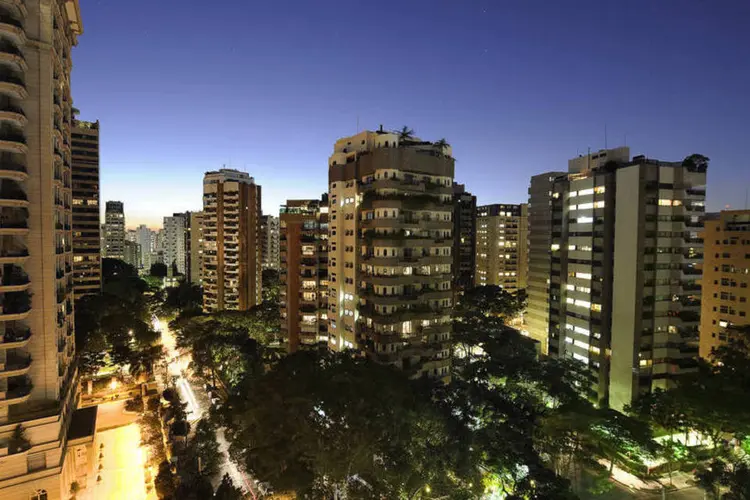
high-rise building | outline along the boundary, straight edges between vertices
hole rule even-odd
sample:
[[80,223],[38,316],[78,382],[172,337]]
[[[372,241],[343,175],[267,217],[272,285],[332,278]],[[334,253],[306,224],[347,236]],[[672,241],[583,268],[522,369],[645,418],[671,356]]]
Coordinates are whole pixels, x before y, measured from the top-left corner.
[[476,197],[465,190],[465,186],[461,184],[453,184],[453,234],[454,238],[453,261],[454,293],[459,293],[474,286],[476,259]]
[[280,210],[280,251],[282,267],[280,271],[281,291],[281,331],[290,352],[295,352],[302,345],[312,345],[328,341],[328,313],[327,309],[328,287],[328,197],[324,194],[321,200],[289,200]]
[[125,233],[125,241],[133,243],[137,242],[137,235],[136,230],[131,229],[127,229]]
[[103,256],[120,260],[124,259],[124,246],[126,239],[125,220],[123,203],[119,201],[107,201],[105,208],[104,239],[105,245],[103,248]]
[[246,310],[262,302],[261,236],[260,226],[261,216],[261,189],[247,173],[231,169],[222,169],[205,174],[203,184],[204,229],[203,256],[203,309],[208,312],[220,310]]
[[99,293],[101,289],[101,242],[100,219],[99,158],[99,122],[91,122],[74,120],[71,132],[72,173],[73,253],[74,290],[75,298],[85,295]]
[[591,378],[590,398],[620,410],[640,395],[657,388],[672,388],[679,376],[695,369],[697,342],[701,242],[698,236],[704,209],[706,166],[658,161],[639,156],[630,160],[628,147],[598,152],[571,160],[567,174],[552,181],[549,312],[550,354],[576,359],[587,367]]
[[189,230],[190,212],[186,213],[175,213],[171,216],[164,217],[163,230],[164,261],[170,270],[175,268],[179,274],[186,275],[188,270],[188,258]]
[[441,142],[431,143],[380,130],[376,132],[367,131],[337,141],[329,161],[329,340],[332,348],[343,349],[357,347],[379,362],[393,364],[415,377],[425,376],[445,380],[449,378],[451,325],[450,316],[452,305],[453,192],[454,160],[449,146]]
[[[4,55],[0,71],[0,110],[3,116],[0,131],[0,221],[0,260],[2,264],[2,284],[0,288],[0,466],[0,497],[4,500],[52,499],[67,498],[73,480],[85,487],[87,467],[80,462],[82,458],[93,459],[81,446],[82,440],[93,440],[92,433],[83,439],[72,431],[71,422],[82,414],[75,412],[78,399],[78,374],[74,360],[75,354],[73,311],[72,182],[71,128],[74,122],[70,87],[71,51],[82,29],[78,2],[73,0],[2,1],[2,20],[0,24],[1,51]],[[20,452],[7,444],[19,425],[29,442]]]
[[701,283],[700,356],[709,360],[713,349],[726,342],[732,333],[733,327],[750,325],[750,210],[725,210],[705,220],[704,232],[701,236],[704,243],[704,257]]
[[122,260],[126,263],[132,266],[136,269],[138,269],[138,267],[142,261],[141,254],[141,245],[132,240],[126,239],[124,246],[124,251]]
[[562,172],[546,172],[532,177],[529,190],[528,219],[528,268],[527,289],[528,305],[524,315],[525,328],[530,337],[539,343],[543,355],[548,355],[549,330],[549,317],[551,253],[550,249],[552,237],[552,193],[553,183],[556,178],[566,174]]
[[499,286],[508,291],[513,293],[526,288],[527,269],[528,207],[525,203],[519,205],[507,204],[494,204],[477,207],[477,218],[476,267],[475,282],[476,286],[489,285]]
[[279,237],[280,239],[279,218],[271,215],[263,215],[261,222],[262,267],[264,269],[280,270],[280,258],[279,256],[280,248]]
[[135,242],[139,244],[141,249],[141,261],[139,267],[147,271],[150,269],[153,250],[153,231],[143,224],[140,224],[136,230],[136,237]]
[[188,278],[189,282],[198,285],[202,285],[203,246],[204,237],[203,232],[204,216],[204,212],[190,212],[189,231],[189,271]]

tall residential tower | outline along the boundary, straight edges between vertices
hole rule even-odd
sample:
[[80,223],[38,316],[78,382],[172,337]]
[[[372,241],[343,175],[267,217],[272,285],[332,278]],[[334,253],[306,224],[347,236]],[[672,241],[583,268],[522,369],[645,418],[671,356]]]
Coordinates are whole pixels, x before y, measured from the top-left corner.
[[314,345],[320,342],[328,342],[328,213],[329,209],[327,195],[323,195],[322,200],[289,200],[280,210],[280,251],[282,267],[280,271],[281,291],[281,331],[290,352],[295,352],[302,345]]
[[337,141],[329,161],[329,335],[331,347],[341,349],[357,347],[379,362],[395,365],[414,377],[424,376],[444,380],[449,378],[451,325],[450,314],[452,306],[453,191],[454,163],[449,146],[443,142],[431,143],[382,131],[364,132]]
[[126,235],[123,203],[119,201],[107,201],[105,208],[104,239],[105,246],[102,250],[103,256],[109,258],[124,259]]
[[72,171],[73,251],[74,291],[76,299],[83,295],[100,293],[102,284],[101,273],[100,193],[99,174],[99,122],[90,122],[74,120],[72,131]]
[[[77,447],[80,441],[69,432],[77,404],[78,390],[73,321],[72,173],[71,132],[73,117],[70,83],[71,51],[82,29],[78,2],[73,0],[0,1],[0,51],[3,55],[0,67],[0,208],[0,259],[2,263],[2,283],[0,287],[0,441],[0,499],[27,500],[34,498],[67,499],[73,480],[85,487],[85,467],[80,462]],[[24,432],[30,446],[21,451],[6,446],[18,425]]]
[[262,302],[261,237],[260,225],[261,217],[261,189],[247,173],[229,169],[205,173],[203,184],[204,238],[203,247],[203,262],[204,310],[208,312],[220,310],[246,310]]
[[475,285],[498,285],[505,290],[513,293],[526,288],[527,272],[527,241],[528,235],[527,222],[528,218],[527,205],[495,204],[477,207],[477,223],[476,264]]

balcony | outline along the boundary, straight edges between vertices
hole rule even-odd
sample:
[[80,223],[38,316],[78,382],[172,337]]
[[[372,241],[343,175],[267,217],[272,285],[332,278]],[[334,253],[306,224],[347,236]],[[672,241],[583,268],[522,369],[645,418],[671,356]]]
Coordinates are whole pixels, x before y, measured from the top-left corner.
[[0,152],[8,152],[22,154],[26,154],[28,150],[25,137],[18,133],[8,131],[0,133]]
[[0,207],[25,207],[29,205],[26,193],[16,181],[10,180],[5,180],[0,187]]
[[0,379],[25,375],[28,373],[32,361],[30,355],[23,356],[8,356],[8,357],[5,363],[0,362]]
[[20,78],[11,75],[5,74],[0,76],[0,93],[19,100],[24,100],[29,96],[24,83]]
[[0,253],[0,265],[7,264],[20,264],[26,261],[29,257],[28,251],[24,249],[25,250],[7,250]]
[[26,221],[4,221],[0,223],[0,235],[24,235],[28,233],[29,229]]
[[24,403],[28,401],[31,395],[32,385],[29,380],[24,380],[24,381],[11,387],[10,382],[8,391],[0,391],[0,408],[6,407],[10,405]]
[[[11,179],[17,181],[24,181],[28,178],[28,174],[25,166],[18,164],[9,163],[3,162],[0,166],[0,179]],[[4,119],[3,113],[9,113],[6,111],[0,111],[0,120]]]
[[0,349],[13,349],[25,347],[29,342],[31,334],[30,329],[7,329],[2,337],[0,337]]
[[28,275],[20,268],[15,266],[8,272],[4,272],[0,281],[0,293],[5,293],[22,291],[28,289],[30,286],[30,281]]
[[22,52],[13,44],[9,43],[0,43],[0,65],[4,65],[14,71],[26,71],[28,67]]
[[[4,16],[0,16],[0,37],[11,41],[17,45],[22,46],[26,44],[27,38],[22,23],[11,17],[3,15]],[[22,0],[16,0],[16,2],[23,4]]]

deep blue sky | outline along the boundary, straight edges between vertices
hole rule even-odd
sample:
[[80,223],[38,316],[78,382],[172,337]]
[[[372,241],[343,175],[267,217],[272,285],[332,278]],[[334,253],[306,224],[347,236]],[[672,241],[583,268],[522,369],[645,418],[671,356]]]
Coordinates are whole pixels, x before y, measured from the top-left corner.
[[85,32],[74,52],[73,95],[83,119],[101,119],[102,200],[123,199],[129,226],[144,222],[155,227],[171,212],[200,208],[202,173],[225,165],[249,171],[263,187],[263,212],[275,213],[286,198],[316,197],[327,188],[327,159],[337,138],[356,132],[356,128],[398,128],[408,124],[424,139],[446,138],[453,146],[457,181],[466,183],[482,203],[525,201],[529,175],[567,167],[567,160],[580,152],[603,147],[605,124],[610,148],[627,140],[632,153],[676,161],[695,151],[710,156],[708,204],[713,211],[728,204],[742,209],[750,179],[750,4],[747,0],[571,1],[530,0],[268,1],[231,0],[81,0]]

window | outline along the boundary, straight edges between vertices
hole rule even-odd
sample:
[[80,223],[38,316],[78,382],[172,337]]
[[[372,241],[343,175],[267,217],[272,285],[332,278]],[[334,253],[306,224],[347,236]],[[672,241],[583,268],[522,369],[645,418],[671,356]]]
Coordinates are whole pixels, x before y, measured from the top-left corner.
[[48,495],[46,491],[46,490],[41,489],[43,490],[38,490],[31,496],[31,500],[46,500],[48,499]]

